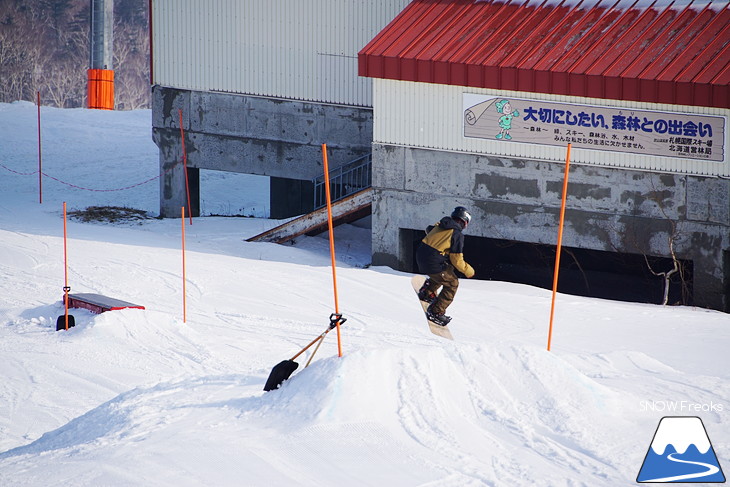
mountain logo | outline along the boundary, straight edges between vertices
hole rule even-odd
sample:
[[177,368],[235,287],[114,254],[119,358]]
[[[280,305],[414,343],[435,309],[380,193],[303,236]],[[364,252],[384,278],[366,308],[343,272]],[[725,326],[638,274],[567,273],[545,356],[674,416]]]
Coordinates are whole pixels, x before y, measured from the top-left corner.
[[651,482],[658,483],[685,482],[724,483],[726,480],[703,423],[699,417],[663,417],[660,421],[636,480],[639,483]]

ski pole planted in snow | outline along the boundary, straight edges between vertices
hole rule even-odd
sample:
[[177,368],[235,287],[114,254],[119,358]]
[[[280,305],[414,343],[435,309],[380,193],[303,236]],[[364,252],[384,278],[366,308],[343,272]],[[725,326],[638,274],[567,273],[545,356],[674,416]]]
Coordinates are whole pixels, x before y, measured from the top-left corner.
[[568,184],[570,157],[571,144],[567,144],[567,148],[566,161],[564,173],[564,179],[562,193],[562,197],[559,224],[556,255],[552,293],[547,350],[550,351],[551,347],[553,324],[554,310],[557,287],[561,252],[565,210]]
[[[336,265],[333,223],[329,173],[327,152],[327,148],[326,144],[322,144],[324,175],[326,201],[327,206],[329,237],[331,261],[333,281],[335,315],[341,316],[339,309],[337,289],[336,269]],[[338,356],[342,357],[341,334],[339,325],[341,321],[337,319],[336,326],[337,330]]]
[[185,208],[184,205],[181,209],[181,214],[182,230],[181,234],[182,246],[182,284],[183,306],[183,322],[186,323],[186,270],[185,247]]
[[38,172],[39,194],[39,203],[42,204],[43,203],[42,178],[43,174],[42,169],[42,158],[41,135],[41,110],[40,93],[38,90],[37,95],[37,117],[38,139]]
[[70,288],[68,285],[68,271],[67,248],[67,223],[66,225],[67,215],[66,202],[63,202],[63,222],[64,244],[64,295],[63,299],[65,308],[65,312],[63,316],[59,316],[57,320],[56,331],[63,330],[67,330],[71,327],[75,327],[75,318],[71,315],[68,314],[69,300],[69,294]]

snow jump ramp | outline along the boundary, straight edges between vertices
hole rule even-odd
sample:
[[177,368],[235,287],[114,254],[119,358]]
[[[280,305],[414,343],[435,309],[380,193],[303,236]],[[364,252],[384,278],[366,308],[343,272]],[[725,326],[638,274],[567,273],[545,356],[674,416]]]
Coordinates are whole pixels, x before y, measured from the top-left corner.
[[[284,243],[302,235],[316,235],[326,230],[328,226],[327,208],[323,207],[310,213],[303,215],[255,236],[245,240],[249,242],[263,242]],[[368,188],[331,203],[332,211],[333,226],[354,221],[370,215],[372,210],[372,188]]]

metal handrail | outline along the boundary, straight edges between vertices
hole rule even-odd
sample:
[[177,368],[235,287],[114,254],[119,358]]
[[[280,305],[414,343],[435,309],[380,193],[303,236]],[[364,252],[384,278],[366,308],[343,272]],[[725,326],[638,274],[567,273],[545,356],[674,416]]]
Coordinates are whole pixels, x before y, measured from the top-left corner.
[[[347,163],[329,172],[330,188],[331,197],[332,201],[336,201],[367,188],[371,186],[372,182],[372,152]],[[326,205],[326,198],[324,178],[324,174],[311,179],[314,186],[314,194],[313,209],[316,210]]]

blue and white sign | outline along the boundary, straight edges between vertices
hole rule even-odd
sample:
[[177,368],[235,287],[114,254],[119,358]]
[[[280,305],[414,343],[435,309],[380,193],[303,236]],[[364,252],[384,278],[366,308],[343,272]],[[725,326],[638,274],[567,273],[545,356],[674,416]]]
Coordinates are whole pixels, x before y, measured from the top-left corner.
[[700,417],[664,417],[660,421],[637,478],[637,482],[668,483],[678,482],[689,483],[724,483],[726,479],[720,466],[716,455]]
[[550,145],[564,147],[569,143],[576,148],[718,162],[726,162],[726,117],[683,113],[619,108],[552,102],[540,100],[500,97],[463,93],[463,136],[472,138]]

